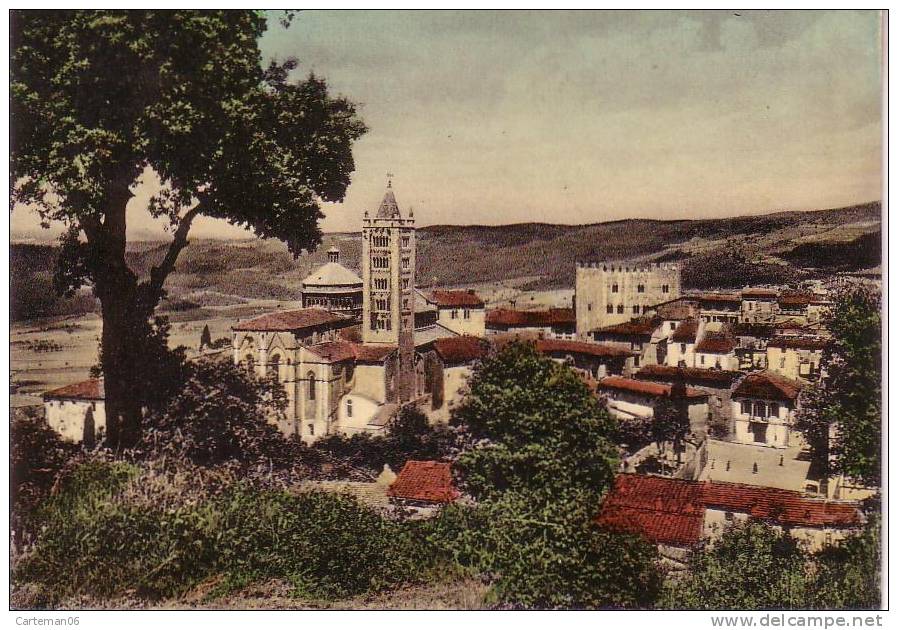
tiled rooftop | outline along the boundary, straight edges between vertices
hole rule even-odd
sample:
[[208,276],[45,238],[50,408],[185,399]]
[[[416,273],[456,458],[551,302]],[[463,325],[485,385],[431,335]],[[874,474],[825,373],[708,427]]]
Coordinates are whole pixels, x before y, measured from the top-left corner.
[[460,494],[453,484],[450,464],[445,462],[409,460],[404,465],[396,480],[390,487],[387,493],[390,497],[414,501],[434,503],[448,503],[454,501]]
[[43,398],[83,400],[105,400],[105,395],[104,380],[102,379],[92,379],[72,384],[48,391],[43,394]]

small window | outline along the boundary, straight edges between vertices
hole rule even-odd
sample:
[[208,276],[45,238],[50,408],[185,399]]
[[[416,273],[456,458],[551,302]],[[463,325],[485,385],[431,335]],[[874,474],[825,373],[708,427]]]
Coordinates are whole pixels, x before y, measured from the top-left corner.
[[618,284],[613,284],[611,289],[612,293],[618,293],[619,289],[619,288]]
[[680,346],[680,352],[683,354],[685,354],[687,350],[686,346],[688,345],[684,343],[681,343]]
[[618,305],[617,308],[617,313],[619,314],[623,314],[624,312],[624,306],[622,305]]
[[768,413],[769,417],[773,417],[778,418],[779,416],[779,403],[770,403],[768,409]]
[[750,415],[752,406],[750,401],[743,400],[740,404],[741,408],[741,413],[744,415]]
[[634,356],[634,367],[640,367],[640,357],[638,356]]
[[669,285],[662,285],[662,293],[669,293]]
[[767,405],[762,402],[754,402],[754,415],[757,417],[767,417]]
[[316,400],[316,391],[315,378],[314,373],[310,371],[307,376],[308,382],[308,400]]
[[779,365],[780,369],[784,369],[785,367],[785,356],[784,356],[780,358]]
[[351,418],[353,415],[353,410],[352,401],[351,399],[347,399],[346,404],[346,415]]
[[457,319],[458,315],[458,311],[456,310],[452,310],[450,315],[451,317],[451,319]]
[[701,365],[705,365],[705,355],[700,355],[700,363]]
[[470,310],[468,309],[464,309],[463,313],[464,317],[464,319],[470,319]]
[[638,305],[634,305],[632,308],[632,310],[633,314],[637,314],[638,315],[640,311],[640,307]]
[[[608,304],[606,308],[607,313],[612,314],[614,313],[614,306],[610,304]],[[590,311],[591,309],[591,303],[590,306]]]
[[732,512],[727,511],[724,516],[726,521],[731,522],[734,520],[734,513]]
[[637,284],[637,292],[640,293],[644,293],[645,291],[645,287],[643,284],[639,284],[638,286]]
[[309,433],[310,436],[315,436],[314,425],[313,423],[309,423],[308,425]]

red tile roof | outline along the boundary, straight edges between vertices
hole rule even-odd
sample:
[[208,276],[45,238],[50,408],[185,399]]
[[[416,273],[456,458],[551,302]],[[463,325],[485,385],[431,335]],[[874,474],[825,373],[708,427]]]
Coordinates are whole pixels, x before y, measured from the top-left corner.
[[[666,384],[615,376],[609,376],[598,381],[598,389],[611,389],[632,392],[654,397],[669,396],[671,391],[671,385]],[[691,387],[687,387],[687,397],[692,398],[705,398],[708,394]]]
[[769,324],[741,322],[730,325],[729,330],[732,335],[768,339],[772,337],[774,333],[774,327]]
[[332,363],[350,360],[362,362],[380,362],[396,349],[396,346],[375,344],[364,344],[347,341],[332,341],[311,345],[308,349],[326,361]]
[[800,384],[772,372],[758,372],[746,376],[739,384],[733,392],[733,396],[756,398],[768,400],[775,400],[792,401],[796,400],[801,390]]
[[592,343],[569,340],[551,339],[538,339],[535,343],[536,350],[544,354],[565,353],[580,354],[604,358],[626,357],[633,356],[633,352],[620,347],[606,344]]
[[500,308],[487,311],[486,316],[486,325],[533,327],[539,327],[565,325],[574,325],[577,320],[573,309],[554,308],[544,311],[526,311]]
[[272,313],[239,323],[231,328],[236,331],[293,331],[325,325],[344,326],[349,326],[353,324],[352,320],[343,316],[318,308],[308,308],[296,310]]
[[817,337],[809,337],[791,336],[789,337],[781,337],[773,339],[768,343],[768,347],[772,347],[815,350],[822,350],[826,348],[829,342],[825,339]]
[[698,326],[698,320],[690,319],[684,321],[678,325],[671,335],[672,341],[680,343],[695,343]]
[[434,343],[434,349],[438,355],[442,358],[445,363],[450,364],[467,363],[484,357],[486,353],[486,344],[483,340],[476,337],[468,336],[460,336],[437,339]]
[[387,491],[388,496],[401,499],[416,501],[436,503],[449,503],[461,496],[453,483],[450,464],[442,462],[409,460],[405,464],[396,479]]
[[636,378],[643,380],[659,380],[672,381],[682,377],[688,382],[708,382],[727,387],[734,381],[743,375],[737,371],[722,370],[703,368],[681,368],[663,365],[647,365],[635,374]]
[[742,290],[741,293],[743,299],[776,299],[779,295],[778,291],[774,289],[762,288],[748,288]]
[[736,346],[735,339],[724,333],[707,333],[701,341],[696,345],[695,351],[701,353],[728,354],[734,350]]
[[778,301],[781,306],[795,306],[800,307],[812,304],[817,305],[825,305],[830,303],[828,299],[822,295],[811,293],[790,293],[781,295]]
[[484,301],[472,290],[433,290],[427,297],[428,301],[435,304],[440,307],[465,307],[484,308]]
[[731,483],[690,481],[634,474],[621,474],[616,478],[612,489],[605,498],[595,521],[600,525],[620,531],[644,535],[650,542],[686,547],[693,546],[701,540],[706,508],[740,513],[778,524],[795,527],[856,527],[862,523],[856,502],[834,502],[806,497],[795,491]]
[[702,302],[736,304],[741,304],[742,299],[740,295],[736,294],[710,293],[700,294],[699,298]]
[[82,400],[105,400],[105,395],[104,380],[102,379],[92,379],[72,384],[48,391],[43,394],[43,398]]
[[660,317],[652,317],[650,318],[641,318],[631,319],[630,321],[603,327],[593,332],[612,335],[628,335],[649,336],[665,321]]
[[860,516],[857,504],[848,502],[832,502],[822,499],[814,499],[803,496],[799,492],[782,489],[721,482],[706,482],[703,489],[703,501],[706,508],[743,513],[759,519],[769,520],[782,525],[797,527],[852,527],[860,525]]
[[702,535],[704,508],[701,501],[701,486],[696,482],[630,474],[621,474],[615,479],[613,487],[604,500],[596,521],[601,526],[618,531],[640,534],[653,543],[689,547],[698,543]]

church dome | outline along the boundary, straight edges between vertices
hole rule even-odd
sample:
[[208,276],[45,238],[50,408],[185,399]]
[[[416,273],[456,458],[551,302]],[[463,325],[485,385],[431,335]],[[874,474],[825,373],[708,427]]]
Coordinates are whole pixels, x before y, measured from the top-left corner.
[[305,288],[314,287],[350,286],[362,288],[362,280],[358,275],[341,264],[337,262],[328,262],[315,270],[302,281]]

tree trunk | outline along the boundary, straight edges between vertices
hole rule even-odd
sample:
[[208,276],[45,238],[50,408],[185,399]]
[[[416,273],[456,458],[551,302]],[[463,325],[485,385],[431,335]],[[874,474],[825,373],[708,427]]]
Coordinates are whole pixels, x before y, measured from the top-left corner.
[[137,278],[127,265],[125,258],[126,234],[125,207],[131,195],[127,185],[120,185],[108,195],[110,202],[103,222],[86,231],[96,254],[92,271],[96,296],[101,302],[103,323],[101,343],[101,367],[104,376],[107,432],[106,443],[112,449],[128,448],[135,445],[140,436],[142,387],[135,375],[135,368],[140,358],[141,339],[146,329],[146,316],[142,315],[138,301]]

